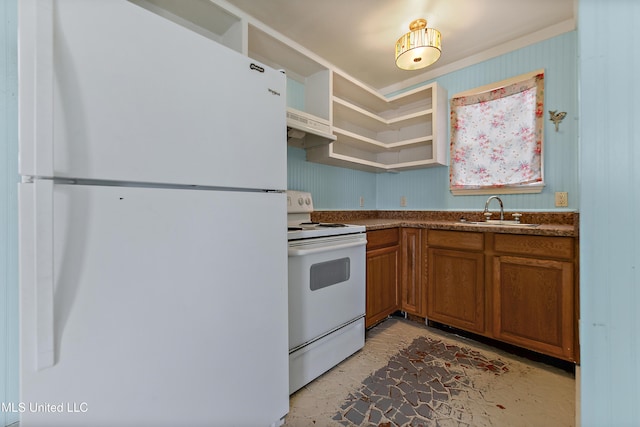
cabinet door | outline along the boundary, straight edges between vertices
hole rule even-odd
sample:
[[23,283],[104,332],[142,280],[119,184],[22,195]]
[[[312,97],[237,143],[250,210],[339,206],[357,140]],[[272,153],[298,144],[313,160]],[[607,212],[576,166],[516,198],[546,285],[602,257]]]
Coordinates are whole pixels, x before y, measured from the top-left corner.
[[493,263],[494,335],[497,339],[567,360],[575,360],[573,315],[574,311],[573,266],[571,262],[507,256],[496,256]]
[[398,309],[397,292],[399,280],[399,247],[397,246],[388,247],[367,252],[367,266],[366,315],[365,324],[368,328],[373,325]]
[[407,313],[425,317],[426,315],[425,308],[422,300],[424,296],[422,266],[421,233],[421,229],[411,228],[402,228],[402,267],[401,271],[402,275],[401,284],[401,309]]
[[484,256],[482,252],[476,252],[428,248],[429,288],[427,317],[432,320],[473,332],[484,333],[484,308],[485,304],[484,291]]

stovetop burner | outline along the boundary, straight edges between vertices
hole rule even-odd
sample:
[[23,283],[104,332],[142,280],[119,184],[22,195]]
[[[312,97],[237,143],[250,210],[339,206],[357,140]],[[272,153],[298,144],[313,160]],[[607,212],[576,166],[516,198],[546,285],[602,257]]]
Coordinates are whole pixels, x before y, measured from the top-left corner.
[[338,223],[328,223],[312,221],[311,214],[313,211],[313,203],[310,193],[291,191],[287,191],[287,197],[288,205],[287,209],[288,233],[288,240],[295,240],[320,237],[334,236],[365,232],[366,228],[363,226]]
[[307,226],[326,227],[336,228],[339,227],[345,227],[348,225],[337,223],[329,223],[309,222],[301,222],[303,223],[298,224],[303,227]]

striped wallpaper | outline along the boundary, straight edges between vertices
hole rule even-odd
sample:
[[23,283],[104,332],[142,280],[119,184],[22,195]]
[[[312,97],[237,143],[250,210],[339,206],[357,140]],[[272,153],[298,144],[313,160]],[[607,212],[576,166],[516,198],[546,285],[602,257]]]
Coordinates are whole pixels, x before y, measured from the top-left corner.
[[637,81],[640,70],[640,34],[636,30],[640,16],[640,2],[633,0],[580,0],[578,25],[579,31],[580,119],[580,209],[581,213],[580,286],[581,319],[580,328],[581,350],[581,420],[583,426],[640,426],[640,255],[640,129],[638,101],[640,97],[640,85]]

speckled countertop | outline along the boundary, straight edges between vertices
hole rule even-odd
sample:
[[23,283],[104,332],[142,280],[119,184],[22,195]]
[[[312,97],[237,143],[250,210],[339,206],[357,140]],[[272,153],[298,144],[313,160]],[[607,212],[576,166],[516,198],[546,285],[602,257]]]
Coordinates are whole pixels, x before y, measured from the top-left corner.
[[[366,226],[368,231],[397,227],[410,227],[449,230],[503,233],[516,234],[577,237],[579,229],[579,214],[575,212],[522,212],[521,223],[526,224],[540,224],[536,227],[520,226],[503,226],[461,223],[461,219],[472,222],[485,220],[480,211],[317,211],[312,213],[311,217],[313,221],[323,222],[346,223]],[[511,220],[513,212],[505,212],[505,220]],[[498,219],[495,212],[494,219]]]

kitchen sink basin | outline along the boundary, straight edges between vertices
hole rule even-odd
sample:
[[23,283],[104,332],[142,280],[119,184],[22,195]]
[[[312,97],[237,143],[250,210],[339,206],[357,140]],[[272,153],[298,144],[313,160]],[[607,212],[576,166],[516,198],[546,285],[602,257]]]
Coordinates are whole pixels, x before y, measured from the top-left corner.
[[540,224],[531,224],[518,222],[514,220],[499,220],[477,221],[468,221],[462,220],[458,222],[459,224],[478,225],[488,226],[511,227],[536,227]]

